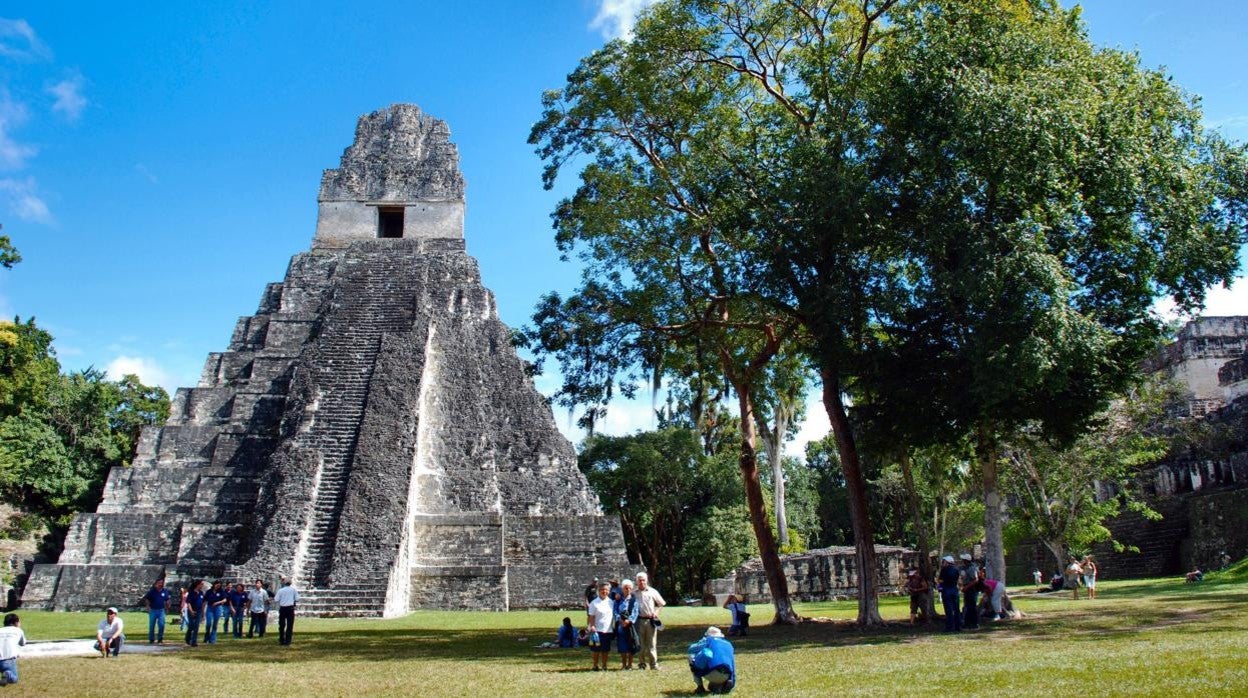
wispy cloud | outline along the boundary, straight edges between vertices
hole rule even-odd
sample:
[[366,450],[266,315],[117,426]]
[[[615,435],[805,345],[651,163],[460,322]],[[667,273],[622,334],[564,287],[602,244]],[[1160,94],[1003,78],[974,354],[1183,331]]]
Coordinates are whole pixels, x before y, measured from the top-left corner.
[[45,201],[38,195],[35,179],[29,177],[24,179],[10,178],[0,179],[0,199],[13,214],[24,221],[45,224],[49,224],[54,220]]
[[56,98],[51,111],[62,114],[68,121],[73,122],[77,120],[89,102],[81,93],[84,86],[84,80],[81,75],[74,75],[50,86],[45,90]]
[[27,160],[36,154],[37,149],[31,146],[21,144],[12,138],[12,131],[26,121],[28,117],[28,110],[24,104],[12,98],[6,87],[0,84],[0,170],[17,170],[25,166]]
[[605,38],[610,39],[620,38],[631,39],[633,30],[638,14],[657,0],[600,0],[601,4],[598,12],[590,24],[590,28],[600,30]]
[[112,360],[106,368],[110,380],[119,380],[127,374],[134,374],[146,385],[157,385],[171,391],[176,388],[172,375],[155,360],[149,357],[121,355]]
[[31,25],[24,19],[16,19],[0,18],[0,56],[21,60],[38,60],[51,58],[51,51],[40,41]]
[[135,163],[134,169],[152,184],[157,184],[159,181],[155,174],[154,174],[142,163]]

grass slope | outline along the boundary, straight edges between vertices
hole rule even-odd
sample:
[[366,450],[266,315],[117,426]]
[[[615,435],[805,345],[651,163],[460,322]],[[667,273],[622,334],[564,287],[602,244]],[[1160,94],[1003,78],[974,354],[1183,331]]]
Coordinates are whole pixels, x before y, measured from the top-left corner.
[[[802,604],[798,611],[821,620],[794,628],[758,627],[738,642],[739,695],[951,695],[968,691],[982,695],[1248,695],[1248,586],[1239,575],[1223,575],[1227,580],[1195,585],[1167,580],[1102,583],[1098,600],[1020,596],[1015,601],[1029,616],[1020,621],[987,624],[985,630],[953,636],[908,626],[905,599],[883,599],[880,606],[890,626],[865,633],[853,627],[855,603]],[[185,696],[246,695],[447,695],[482,696],[689,695],[693,689],[682,652],[710,624],[726,625],[727,612],[716,608],[668,608],[663,615],[668,628],[660,635],[661,671],[592,673],[587,651],[537,649],[535,645],[550,639],[564,614],[583,625],[584,617],[575,612],[419,612],[394,620],[297,619],[294,646],[278,647],[274,633],[262,640],[222,638],[219,644],[154,656],[131,654],[116,659],[58,658],[20,660],[21,685],[7,689],[10,694],[71,696],[146,695]],[[92,637],[101,614],[24,612],[23,626],[31,640]],[[146,640],[146,616],[124,613],[130,640]],[[769,613],[758,606],[753,617],[760,623]]]

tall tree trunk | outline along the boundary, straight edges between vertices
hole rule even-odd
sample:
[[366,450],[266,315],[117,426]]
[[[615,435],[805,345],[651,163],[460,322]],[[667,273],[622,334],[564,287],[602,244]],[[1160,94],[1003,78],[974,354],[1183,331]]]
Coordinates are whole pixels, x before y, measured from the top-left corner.
[[859,609],[857,623],[862,626],[882,625],[883,621],[878,610],[877,569],[872,530],[868,512],[867,491],[856,446],[840,391],[839,379],[830,370],[821,369],[823,403],[828,414],[836,442],[846,484],[855,541],[856,563],[858,573]]
[[765,502],[757,465],[755,422],[750,392],[745,386],[733,385],[738,397],[741,421],[741,448],[739,464],[745,486],[748,511],[757,541],[761,560],[771,593],[775,610],[774,624],[797,624],[800,620],[793,608],[774,536],[766,515]]
[[785,486],[783,468],[783,440],[788,427],[788,422],[783,406],[778,404],[774,416],[774,424],[769,426],[760,416],[756,420],[764,451],[771,469],[773,486],[773,508],[775,516],[778,544],[782,547],[787,546],[789,542],[787,527],[787,512],[785,502]]
[[986,576],[999,581],[1004,581],[1006,573],[1003,538],[1003,521],[1001,500],[998,484],[998,451],[996,441],[987,427],[981,425],[978,430],[976,450],[981,472],[985,507],[985,550]]
[[1065,545],[1061,541],[1044,539],[1042,541],[1045,546],[1054,557],[1056,563],[1055,570],[1060,574],[1064,574],[1067,563],[1068,555]]
[[[919,571],[930,587],[934,584],[935,580],[930,553],[929,535],[922,511],[920,499],[915,486],[912,472],[909,449],[903,449],[900,456],[900,461],[911,517],[916,532],[920,554],[919,565]],[[925,619],[929,622],[933,622],[935,618],[935,609],[934,594],[930,590],[927,596]]]

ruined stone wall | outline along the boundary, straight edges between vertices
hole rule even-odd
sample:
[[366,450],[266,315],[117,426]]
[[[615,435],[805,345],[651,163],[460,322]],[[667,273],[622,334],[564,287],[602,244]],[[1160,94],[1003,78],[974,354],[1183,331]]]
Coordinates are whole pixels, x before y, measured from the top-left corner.
[[[855,552],[853,547],[842,546],[780,556],[781,562],[788,584],[791,599],[799,601],[823,601],[856,598],[858,585]],[[748,603],[770,603],[772,598],[761,561],[755,557],[738,567],[729,577],[708,582],[704,590],[705,601],[721,605],[727,594],[732,593],[745,598]],[[910,566],[919,564],[919,552],[905,548],[876,545],[876,578],[880,594],[899,594],[905,581],[905,572]]]

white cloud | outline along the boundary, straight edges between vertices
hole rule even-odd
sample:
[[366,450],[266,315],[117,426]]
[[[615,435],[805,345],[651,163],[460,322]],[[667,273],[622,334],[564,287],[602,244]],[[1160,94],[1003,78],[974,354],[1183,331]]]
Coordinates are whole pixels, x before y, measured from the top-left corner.
[[68,121],[73,122],[77,120],[89,102],[81,93],[84,85],[84,81],[81,75],[74,75],[47,88],[47,92],[51,94],[56,98],[51,111],[62,113]]
[[[1207,290],[1204,310],[1197,315],[1208,317],[1217,316],[1248,315],[1248,277],[1236,277],[1230,289],[1219,286],[1213,286]],[[1154,311],[1167,320],[1182,320],[1191,319],[1176,312],[1174,304],[1170,299],[1165,298],[1157,301],[1154,305]]]
[[45,201],[38,195],[35,180],[31,178],[22,179],[10,178],[0,179],[0,200],[14,215],[23,220],[35,223],[50,224],[53,218]]
[[23,103],[13,100],[5,86],[0,86],[0,170],[16,170],[25,166],[26,160],[35,155],[36,148],[18,143],[10,135],[12,130],[25,122],[28,117],[28,111]]
[[171,392],[177,388],[170,373],[153,359],[145,357],[121,355],[115,358],[105,367],[110,380],[119,380],[127,374],[135,374],[146,385],[157,385]]
[[785,445],[785,455],[804,458],[806,447],[809,442],[822,440],[831,430],[830,422],[823,404],[820,390],[816,389],[806,395],[805,419],[799,428],[797,435]]
[[601,0],[601,5],[597,14],[589,25],[591,29],[599,29],[607,39],[621,38],[631,39],[634,25],[638,14],[657,0]]
[[51,51],[40,41],[31,25],[25,19],[14,19],[0,18],[0,56],[21,60],[46,59],[51,57]]

